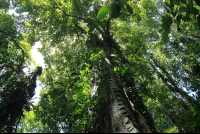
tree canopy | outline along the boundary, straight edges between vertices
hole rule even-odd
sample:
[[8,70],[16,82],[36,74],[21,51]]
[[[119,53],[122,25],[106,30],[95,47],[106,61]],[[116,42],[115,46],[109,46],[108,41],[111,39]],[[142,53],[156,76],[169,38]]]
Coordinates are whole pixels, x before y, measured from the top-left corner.
[[[199,89],[200,83],[200,2],[196,0],[92,0],[6,0],[0,2],[0,48],[0,132],[41,132],[45,133],[76,132],[80,132],[84,133],[91,132],[154,132],[167,133],[174,132],[195,133],[200,132],[200,105],[199,101],[200,95]],[[38,51],[43,55],[46,67],[45,68],[37,67],[32,57],[30,51],[35,42],[41,42],[42,46]],[[30,101],[34,95],[36,85],[37,75],[43,86],[40,95],[40,99],[38,103],[34,105]],[[26,73],[23,69],[34,63],[36,68],[31,69]],[[14,9],[18,16],[7,14],[10,9]]]

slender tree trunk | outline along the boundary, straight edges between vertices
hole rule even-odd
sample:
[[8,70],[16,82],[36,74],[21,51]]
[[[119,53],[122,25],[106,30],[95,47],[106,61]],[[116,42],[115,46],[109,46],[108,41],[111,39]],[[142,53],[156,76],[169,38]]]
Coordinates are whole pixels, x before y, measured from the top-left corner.
[[[191,104],[193,103],[191,102],[196,102],[196,100],[195,100],[184,91],[178,87],[175,81],[171,78],[169,74],[163,67],[159,66],[155,60],[153,59],[152,59],[154,62],[156,66],[160,68],[167,78],[166,78],[158,71],[157,70],[154,66],[154,65],[151,64],[151,65],[155,71],[156,71],[158,75],[162,80],[165,85],[172,91],[175,93],[178,93],[183,97]],[[170,84],[167,83],[169,82]]]

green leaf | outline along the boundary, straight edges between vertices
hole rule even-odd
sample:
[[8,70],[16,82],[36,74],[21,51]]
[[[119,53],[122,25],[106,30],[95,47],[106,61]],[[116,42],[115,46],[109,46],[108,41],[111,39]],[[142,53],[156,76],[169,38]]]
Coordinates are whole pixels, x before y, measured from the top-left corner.
[[168,35],[170,31],[170,27],[173,21],[171,15],[169,14],[165,14],[167,15],[162,16],[162,20],[163,24],[162,22],[162,27],[164,30],[163,36],[162,39],[166,44],[169,40],[169,39]]
[[87,120],[85,120],[84,119],[83,124],[87,124]]
[[117,67],[114,67],[114,71],[117,71]]
[[191,110],[193,114],[194,117],[196,114],[195,110],[191,105]]
[[129,119],[127,118],[129,117],[125,117],[123,120],[124,123],[127,123]]
[[88,28],[86,28],[86,32],[87,32],[91,29]]
[[131,128],[133,125],[130,123],[129,122],[126,126],[127,129]]
[[111,6],[107,5],[103,7],[102,7],[98,13],[98,19],[104,19],[106,16],[110,11],[110,7]]
[[121,75],[123,76],[125,74],[125,70],[121,70]]
[[162,16],[162,23],[163,21],[162,26],[164,30],[165,30],[169,29],[173,21],[171,15],[169,14],[165,14],[167,15]]
[[132,133],[138,133],[137,129],[135,128],[134,128],[129,132]]
[[126,3],[126,7],[129,13],[132,14],[133,14],[133,10],[128,3],[127,5]]
[[162,38],[165,43],[167,43],[169,41],[169,37],[168,37],[170,30],[168,29],[169,30],[165,30],[165,32],[163,34],[163,38]]
[[123,68],[126,70],[128,70],[128,67]]

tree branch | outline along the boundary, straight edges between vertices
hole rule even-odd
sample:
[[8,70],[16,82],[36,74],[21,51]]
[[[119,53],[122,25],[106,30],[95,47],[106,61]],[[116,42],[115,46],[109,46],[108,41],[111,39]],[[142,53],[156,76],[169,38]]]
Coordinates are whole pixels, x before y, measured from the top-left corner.
[[[157,73],[162,80],[165,85],[171,90],[175,93],[180,93],[178,94],[182,95],[191,105],[193,101],[196,102],[196,100],[195,100],[184,91],[177,86],[176,82],[174,82],[174,80],[167,75],[169,75],[168,72],[162,70],[164,68],[162,68],[158,66],[162,71],[163,73],[164,71],[164,73],[167,78],[163,78],[165,77],[158,71],[157,70],[153,65],[152,63],[151,65],[153,68]],[[156,64],[156,61],[151,58],[157,67],[158,64]],[[168,82],[171,84],[166,83]],[[168,74],[165,74],[166,73]]]
[[54,1],[53,1],[56,6],[55,6],[49,1],[54,7],[52,8],[56,8],[62,11],[66,16],[70,17],[74,17],[82,19],[84,19],[84,18],[77,16],[67,14],[64,10],[57,6],[59,5]]
[[68,93],[69,91],[69,89],[73,87],[74,85],[80,78],[79,77],[74,79],[72,80],[74,80],[72,84],[68,87],[66,87],[63,83],[59,82],[54,82],[51,84],[46,84],[49,85],[53,85],[57,83],[58,84],[62,85],[64,87],[68,88]]
[[[67,14],[64,10],[59,7],[58,6],[55,2],[54,0],[54,4],[57,5],[52,8],[56,8],[62,11],[66,16],[70,17],[74,17],[82,20],[86,22],[86,23],[92,23],[96,28],[102,35],[103,39],[104,38],[106,37],[104,33],[94,24],[94,22],[93,24],[91,19],[91,21],[87,21],[89,20],[89,18],[85,18],[78,16],[71,15]],[[88,32],[83,32],[83,29],[81,32],[85,34]],[[79,28],[81,27],[76,27],[80,30]],[[75,26],[78,26],[76,23]],[[51,2],[50,3],[53,5]],[[85,30],[84,29],[84,31],[85,31]]]
[[175,32],[172,30],[172,33],[176,35],[180,35],[181,37],[190,39],[196,41],[200,42],[200,39],[198,38],[192,37],[188,35],[183,34]]
[[[6,66],[12,69],[17,73],[19,72],[19,71],[15,69],[15,68],[8,64],[4,63],[2,63],[1,65],[0,63],[0,68],[3,68],[1,70]],[[1,71],[0,70],[0,72],[1,72]]]
[[73,82],[70,86],[68,90],[69,92],[69,89],[73,87],[74,85],[80,78],[75,78]]
[[77,25],[79,24],[74,24],[81,32],[82,33],[86,35],[87,33],[84,29],[79,26]]

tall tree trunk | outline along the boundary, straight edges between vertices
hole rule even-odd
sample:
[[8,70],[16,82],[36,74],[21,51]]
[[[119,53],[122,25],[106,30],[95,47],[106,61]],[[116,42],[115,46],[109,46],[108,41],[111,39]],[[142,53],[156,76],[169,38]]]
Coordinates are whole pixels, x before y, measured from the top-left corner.
[[100,133],[108,133],[106,132],[115,133],[134,133],[138,132],[147,133],[151,133],[152,131],[147,121],[144,117],[129,99],[127,93],[127,89],[125,86],[117,76],[113,70],[110,65],[110,61],[105,57],[105,60],[107,64],[107,68],[104,70],[107,72],[104,79],[106,80],[106,93],[107,95],[103,103],[102,111],[100,119],[98,126],[94,131]]
[[[10,97],[2,103],[0,105],[0,129],[4,127],[7,123],[10,126],[14,125],[16,122],[15,120],[19,118],[23,115],[23,106],[27,104],[32,97],[33,97],[36,86],[36,82],[37,76],[41,74],[42,72],[42,68],[40,67],[38,67],[36,71],[32,73],[32,75],[30,79],[26,79],[30,82],[30,84],[26,84],[28,83],[22,80],[26,77],[25,76],[24,73],[22,73],[18,74],[18,80],[16,83],[12,83],[16,85],[15,87],[15,91],[13,91]],[[30,111],[30,107],[26,106],[27,110],[29,109]],[[11,88],[13,87],[9,87],[7,88]]]
[[[24,82],[18,82],[17,85],[18,86],[14,92],[12,93],[11,97],[8,98],[4,103],[0,105],[0,128],[2,128],[7,122],[8,121],[13,122],[11,121],[15,118],[17,118],[17,116],[21,116],[22,115],[22,111],[23,105],[27,103],[28,99],[28,95],[26,89],[27,91],[27,84]],[[11,119],[8,118],[10,117]]]

